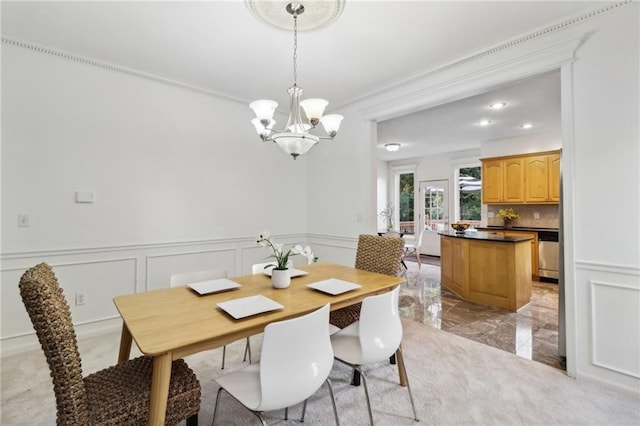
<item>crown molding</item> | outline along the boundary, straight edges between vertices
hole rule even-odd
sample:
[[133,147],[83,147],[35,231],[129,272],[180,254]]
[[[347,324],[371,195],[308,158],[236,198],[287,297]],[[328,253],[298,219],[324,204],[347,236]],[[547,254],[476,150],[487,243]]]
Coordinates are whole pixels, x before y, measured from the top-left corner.
[[[464,89],[464,96],[458,94],[460,84],[487,77],[492,73],[501,72],[511,69],[511,81],[559,68],[563,64],[574,60],[575,52],[595,31],[586,31],[578,36],[574,34],[567,36],[566,30],[619,8],[633,3],[633,0],[625,0],[552,24],[540,29],[520,36],[436,68],[419,73],[376,90],[338,107],[343,108],[353,104],[368,120],[381,120],[391,118],[486,91],[486,87],[473,89],[468,87]],[[506,78],[502,77],[492,79],[504,83]],[[451,90],[454,86],[459,88]]]
[[[636,0],[625,0],[617,2],[551,25],[460,59],[437,68],[421,72],[403,80],[394,82],[336,107],[340,109],[354,104],[363,105],[359,107],[367,119],[376,119],[391,118],[395,114],[387,115],[376,111],[376,105],[390,102],[403,103],[403,97],[410,101],[410,94],[406,94],[402,97],[389,96],[389,92],[401,90],[405,86],[420,83],[424,86],[425,81],[437,79],[438,76],[448,75],[456,70],[511,49],[579,24],[626,5],[634,3]],[[132,77],[160,83],[239,103],[244,105],[248,101],[176,80],[82,56],[54,48],[1,35],[0,39],[3,44],[91,66]],[[421,93],[437,86],[422,87]],[[414,90],[414,96],[420,93]]]
[[24,49],[50,56],[99,68],[108,71],[146,80],[164,84],[200,93],[213,97],[240,103],[244,105],[247,102],[241,99],[183,82],[141,71],[78,55],[54,48],[4,36],[1,36],[1,43],[10,46]]

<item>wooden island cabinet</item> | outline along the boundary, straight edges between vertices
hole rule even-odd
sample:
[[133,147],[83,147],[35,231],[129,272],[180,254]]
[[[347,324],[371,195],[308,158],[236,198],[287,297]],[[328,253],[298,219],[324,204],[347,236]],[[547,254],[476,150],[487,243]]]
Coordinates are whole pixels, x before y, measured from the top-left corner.
[[457,234],[453,232],[441,232],[441,281],[443,285],[463,299],[475,303],[516,311],[529,303],[531,296],[532,279],[531,264],[531,237],[523,236],[511,236],[480,232]]

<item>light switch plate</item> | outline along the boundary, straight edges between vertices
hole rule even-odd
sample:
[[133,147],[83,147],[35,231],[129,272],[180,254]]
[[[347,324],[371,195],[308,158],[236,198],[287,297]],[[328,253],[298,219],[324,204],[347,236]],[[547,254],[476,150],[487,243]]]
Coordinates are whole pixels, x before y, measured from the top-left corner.
[[25,228],[30,226],[29,223],[29,215],[25,214],[19,214],[18,217],[18,227],[25,227]]
[[75,195],[75,199],[76,203],[93,203],[94,201],[94,192],[90,191],[76,191]]

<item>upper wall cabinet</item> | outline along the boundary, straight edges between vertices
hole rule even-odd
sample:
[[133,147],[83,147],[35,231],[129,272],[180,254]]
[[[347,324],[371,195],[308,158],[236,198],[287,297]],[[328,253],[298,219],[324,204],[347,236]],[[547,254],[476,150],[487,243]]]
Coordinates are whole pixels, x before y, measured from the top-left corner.
[[552,204],[559,203],[560,151],[548,152],[516,156],[482,159],[482,195],[484,204]]

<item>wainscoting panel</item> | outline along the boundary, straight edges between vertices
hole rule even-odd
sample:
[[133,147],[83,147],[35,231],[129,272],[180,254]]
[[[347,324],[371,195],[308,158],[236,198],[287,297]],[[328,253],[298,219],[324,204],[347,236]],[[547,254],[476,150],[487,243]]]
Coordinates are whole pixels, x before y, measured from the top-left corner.
[[[118,258],[72,262],[50,262],[69,305],[74,323],[78,328],[88,324],[88,328],[94,328],[96,323],[120,318],[112,301],[115,296],[135,292],[136,287],[137,261],[135,257]],[[2,269],[2,346],[3,354],[14,346],[36,343],[35,337],[23,338],[36,335],[20,296],[18,284],[21,276],[30,266],[22,268]],[[84,300],[82,304],[76,304],[76,295],[82,295]]]
[[184,251],[146,256],[146,291],[170,287],[170,276],[176,273],[199,271],[211,269],[223,269],[227,271],[228,276],[234,276],[236,268],[235,265],[235,248],[217,248],[213,249],[205,249],[194,251]]
[[[249,274],[253,263],[262,262],[270,251],[257,245],[253,237],[214,240],[177,242],[111,247],[92,247],[81,249],[60,249],[36,252],[6,253],[1,254],[0,285],[1,296],[0,305],[0,339],[2,356],[39,348],[39,344],[21,300],[18,286],[19,280],[24,271],[38,263],[45,261],[53,267],[69,304],[76,332],[79,339],[121,329],[122,322],[112,301],[115,296],[147,291],[169,287],[171,275],[175,273],[218,268],[226,269],[230,277]],[[275,235],[274,241],[288,245],[295,244],[307,244],[305,234]],[[76,294],[84,295],[84,304],[76,305]],[[304,264],[306,260],[297,255],[294,264]]]
[[[593,336],[592,358],[595,365],[625,374],[640,379],[640,349],[637,344],[640,333],[640,289],[627,285],[591,280],[591,309]],[[616,333],[611,333],[611,330],[620,330]]]
[[309,244],[313,250],[314,254],[318,257],[318,262],[326,262],[351,266],[355,265],[355,261],[357,246],[357,238],[337,237],[325,235],[313,234],[309,236]]
[[640,343],[638,337],[640,333],[640,268],[617,265],[586,262],[576,262],[577,321],[576,374],[578,378],[585,378],[636,393],[640,393]]

